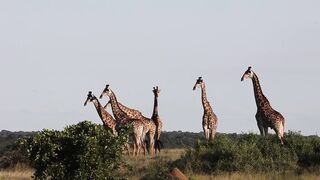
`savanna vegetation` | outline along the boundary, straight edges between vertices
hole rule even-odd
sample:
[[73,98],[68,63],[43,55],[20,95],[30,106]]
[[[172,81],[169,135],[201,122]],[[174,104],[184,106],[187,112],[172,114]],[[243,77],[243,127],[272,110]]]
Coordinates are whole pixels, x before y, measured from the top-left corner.
[[38,132],[27,133],[19,132],[13,133],[6,131],[0,131],[0,178],[13,177],[27,178],[33,174],[34,178],[41,179],[50,177],[54,179],[103,179],[107,178],[151,179],[170,179],[170,172],[173,168],[177,167],[191,179],[271,179],[320,179],[320,138],[316,136],[304,136],[295,132],[285,133],[285,144],[281,145],[275,135],[262,136],[254,134],[217,134],[216,139],[209,143],[203,140],[203,133],[193,133],[177,131],[173,132],[164,132],[161,137],[164,150],[154,158],[140,156],[136,157],[127,156],[123,147],[126,142],[130,128],[124,128],[117,138],[113,136],[101,126],[85,121],[78,124],[66,127],[63,131],[45,130]]

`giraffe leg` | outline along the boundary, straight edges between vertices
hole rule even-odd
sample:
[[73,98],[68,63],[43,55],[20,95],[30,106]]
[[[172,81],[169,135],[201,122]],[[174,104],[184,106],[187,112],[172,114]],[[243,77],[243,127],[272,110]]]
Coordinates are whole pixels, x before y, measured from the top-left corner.
[[141,151],[143,151],[143,155],[146,156],[146,140],[145,140],[141,138],[140,142],[141,140]]
[[204,115],[203,116],[203,120],[202,124],[205,137],[206,140],[209,140],[210,136],[210,130],[208,124],[208,116]]
[[137,138],[135,137],[133,137],[133,151],[132,155],[135,156],[136,156],[137,152],[138,143],[137,142]]
[[150,143],[149,146],[149,152],[152,157],[154,154],[154,133],[150,132],[149,132],[149,139]]
[[132,141],[134,141],[133,144],[133,150],[132,155],[135,156],[136,152],[136,146],[135,139]]
[[281,131],[280,135],[281,135],[282,144],[283,144],[284,138],[284,125],[281,123],[280,127],[281,125]]
[[264,128],[262,122],[262,118],[258,112],[257,112],[255,116],[256,117],[257,125],[259,129],[261,135],[264,136],[265,134]]
[[138,129],[137,127],[136,137],[136,141],[138,148],[137,155],[140,154],[141,148],[144,148],[145,145],[144,144],[145,135],[144,132],[144,128],[142,124],[139,124]]
[[277,135],[279,140],[280,140],[280,141],[283,146],[283,135],[281,133],[282,129],[281,128],[283,127],[280,126],[278,126],[274,129],[276,134]]
[[210,140],[213,140],[215,137],[216,131],[216,127],[212,126],[210,130],[211,134],[210,132]]
[[134,156],[135,156],[139,155],[140,149],[140,145],[141,147],[140,143],[141,139],[140,141],[139,137],[135,137],[134,140],[134,144],[136,148],[136,150]]
[[264,127],[258,122],[257,124],[261,135],[264,136],[265,135],[264,132]]
[[143,152],[144,154],[144,156],[146,156],[148,149],[148,143],[149,143],[146,138],[146,133],[147,135],[146,129],[147,128],[143,127],[141,140]]
[[209,140],[209,129],[207,127],[203,127],[205,139],[208,140]]
[[277,134],[280,141],[282,145],[284,144],[283,139],[284,141],[284,127],[282,123],[279,123],[278,128],[278,132],[280,133]]
[[265,126],[263,127],[265,136],[268,134],[268,126]]
[[130,156],[130,146],[128,142],[125,144],[125,147],[127,151],[128,156]]

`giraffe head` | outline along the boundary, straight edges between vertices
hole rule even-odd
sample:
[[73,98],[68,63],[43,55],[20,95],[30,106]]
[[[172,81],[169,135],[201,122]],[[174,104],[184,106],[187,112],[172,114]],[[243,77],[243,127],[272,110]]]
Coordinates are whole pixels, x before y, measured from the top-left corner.
[[197,87],[201,87],[203,85],[203,81],[202,77],[199,77],[196,82],[193,88],[193,90],[196,90]]
[[243,75],[241,79],[242,82],[243,80],[248,78],[252,79],[254,75],[254,73],[251,69],[251,67],[250,65]]
[[86,106],[88,102],[92,102],[98,99],[93,95],[91,91],[89,91],[87,97],[86,102],[85,100],[84,106]]
[[109,84],[107,84],[105,88],[101,94],[100,97],[101,100],[103,97],[104,96],[110,96],[111,95],[111,91],[109,87]]
[[153,92],[156,98],[157,97],[158,97],[160,93],[160,88],[159,90],[158,86],[154,87],[153,88]]

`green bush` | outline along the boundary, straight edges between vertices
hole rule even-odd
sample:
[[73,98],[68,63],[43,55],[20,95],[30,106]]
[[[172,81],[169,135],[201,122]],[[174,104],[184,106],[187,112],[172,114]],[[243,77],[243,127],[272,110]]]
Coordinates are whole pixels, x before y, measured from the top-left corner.
[[227,135],[219,134],[213,142],[198,142],[193,148],[189,148],[184,156],[180,159],[174,162],[173,164],[186,172],[195,173],[217,174],[223,172],[273,172],[284,173],[288,171],[296,171],[302,168],[318,167],[320,164],[320,137],[304,137],[297,133],[289,132],[285,137],[285,145],[281,145],[275,135],[269,135],[265,137],[253,134],[243,134],[235,138]]
[[35,169],[34,177],[37,179],[45,179],[49,178],[56,179],[110,179],[116,177],[116,173],[120,166],[123,162],[122,157],[122,153],[124,145],[127,141],[130,128],[125,127],[119,131],[119,135],[117,137],[113,136],[111,132],[106,130],[101,125],[96,125],[87,121],[85,121],[78,124],[66,127],[63,131],[47,130],[43,130],[32,138],[25,138],[20,140],[21,149],[25,152],[32,165]]

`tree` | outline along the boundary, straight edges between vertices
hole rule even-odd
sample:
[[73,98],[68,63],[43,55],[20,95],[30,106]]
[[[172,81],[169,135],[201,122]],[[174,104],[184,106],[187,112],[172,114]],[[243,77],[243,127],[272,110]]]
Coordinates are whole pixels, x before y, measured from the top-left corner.
[[57,179],[111,179],[116,176],[116,172],[120,167],[123,162],[122,157],[122,151],[124,146],[127,141],[130,128],[128,127],[124,127],[118,131],[118,136],[114,136],[111,132],[105,129],[101,125],[96,125],[88,121],[84,121],[74,125],[66,127],[63,131],[47,130],[43,130],[32,138],[25,138],[20,140],[20,144],[23,151],[35,169],[34,178],[37,179],[44,179],[48,178]]

